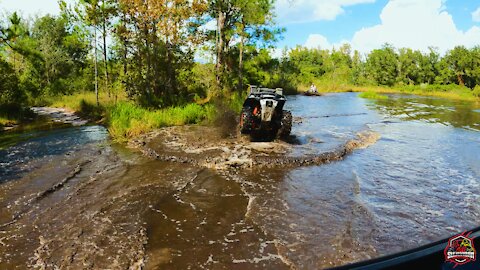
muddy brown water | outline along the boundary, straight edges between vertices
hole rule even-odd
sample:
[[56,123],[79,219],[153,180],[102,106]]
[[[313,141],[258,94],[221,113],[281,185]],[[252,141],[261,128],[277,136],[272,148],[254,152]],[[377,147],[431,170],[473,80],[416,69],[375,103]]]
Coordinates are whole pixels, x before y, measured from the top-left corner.
[[[270,143],[251,143],[245,138],[223,138],[214,127],[175,127],[157,131],[132,144],[133,149],[109,143],[106,130],[98,126],[71,127],[21,133],[18,140],[0,151],[0,268],[126,269],[317,269],[340,265],[405,250],[478,226],[480,222],[480,116],[478,104],[433,98],[393,95],[387,100],[376,101],[361,99],[354,92],[316,97],[289,96],[288,106],[295,117],[292,139]],[[1,134],[0,139],[16,136]]]

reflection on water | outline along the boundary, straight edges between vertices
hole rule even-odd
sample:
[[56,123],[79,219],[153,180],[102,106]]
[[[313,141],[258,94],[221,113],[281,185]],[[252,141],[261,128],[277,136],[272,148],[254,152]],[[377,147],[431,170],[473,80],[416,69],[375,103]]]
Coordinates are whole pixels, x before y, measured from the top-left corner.
[[[392,95],[389,100],[372,101],[356,98],[356,94],[334,94],[323,98],[310,99],[303,97],[295,97],[290,104],[295,116],[303,117],[303,123],[294,128],[296,134],[323,142],[310,145],[309,151],[322,151],[332,147],[366,127],[380,133],[382,138],[374,145],[366,149],[355,152],[343,161],[327,165],[301,168],[289,171],[275,173],[268,171],[245,178],[266,187],[249,189],[258,205],[254,220],[268,233],[274,235],[285,247],[283,253],[301,269],[322,268],[389,254],[438,240],[452,234],[478,226],[480,219],[480,138],[476,124],[480,123],[480,114],[473,112],[474,104],[431,98]],[[330,114],[335,115],[342,113],[349,115],[344,117],[317,117]]]
[[[280,269],[294,267],[301,269],[318,269],[371,258],[415,247],[479,225],[480,219],[480,141],[478,104],[433,98],[393,95],[387,100],[367,100],[358,98],[354,92],[317,97],[291,96],[287,104],[296,119],[293,132],[301,143],[294,146],[290,155],[297,156],[322,153],[336,148],[366,129],[380,134],[382,138],[369,148],[357,150],[343,160],[327,164],[289,169],[278,167],[222,171],[208,170],[193,165],[147,160],[119,146],[97,145],[108,137],[104,128],[94,126],[50,131],[0,151],[2,166],[0,176],[5,182],[0,185],[0,208],[5,209],[0,216],[3,244],[0,248],[0,268],[43,266],[107,268],[126,268],[143,266],[148,269],[183,269],[192,268],[215,269]],[[48,160],[36,166],[30,165],[39,160]]]
[[410,96],[390,95],[390,99],[378,100],[369,104],[369,106],[379,111],[386,116],[389,116],[393,118],[399,118],[403,120],[416,120],[431,123],[438,123],[455,127],[464,128],[468,128],[480,130],[480,114],[478,114],[478,110],[474,110],[471,102],[440,99],[440,98]]
[[0,138],[10,141],[8,142],[14,145],[3,149],[0,148],[0,183],[7,180],[11,180],[20,177],[20,173],[31,169],[28,163],[31,161],[45,161],[48,157],[60,155],[82,148],[85,144],[104,141],[108,138],[107,130],[103,127],[99,126],[92,126],[72,127],[62,124],[48,123],[41,128],[33,130],[29,129],[5,134]]

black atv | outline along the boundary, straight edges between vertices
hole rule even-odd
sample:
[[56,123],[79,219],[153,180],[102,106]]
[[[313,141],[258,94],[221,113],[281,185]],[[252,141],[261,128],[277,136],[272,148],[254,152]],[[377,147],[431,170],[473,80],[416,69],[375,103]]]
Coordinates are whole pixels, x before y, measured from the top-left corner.
[[240,130],[242,134],[249,134],[256,137],[263,136],[270,138],[275,138],[277,135],[284,138],[290,135],[292,124],[292,115],[290,111],[283,110],[286,100],[282,88],[272,89],[259,87],[251,85],[249,88],[249,95],[244,102],[240,118]]

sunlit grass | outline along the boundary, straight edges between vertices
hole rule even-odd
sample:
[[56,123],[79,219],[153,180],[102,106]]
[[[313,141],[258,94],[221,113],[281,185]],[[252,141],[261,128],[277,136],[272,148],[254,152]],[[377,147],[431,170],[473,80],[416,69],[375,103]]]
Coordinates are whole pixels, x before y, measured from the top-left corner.
[[[459,100],[472,101],[480,102],[480,94],[466,87],[455,85],[418,85],[412,86],[408,85],[404,86],[399,85],[390,87],[384,86],[356,86],[343,83],[327,82],[322,81],[322,83],[316,84],[318,91],[322,93],[343,92],[363,92],[386,93],[393,93],[410,94],[422,96],[428,96]],[[310,86],[305,85],[301,85],[297,87],[300,92],[304,92],[308,90]],[[480,93],[480,89],[476,91]]]
[[14,119],[9,119],[5,117],[0,117],[0,127],[5,126],[10,126],[18,124],[18,121]]
[[197,124],[209,119],[209,117],[213,117],[211,105],[204,106],[193,103],[179,107],[171,107],[159,110],[149,110],[138,106],[131,102],[121,102],[107,109],[108,117],[108,129],[110,134],[115,141],[121,142],[125,142],[142,134],[144,134],[156,128],[171,126],[176,126],[188,124]]
[[375,92],[371,91],[367,91],[369,92],[363,92],[358,95],[359,97],[369,99],[388,99],[388,96],[379,94]]
[[364,92],[387,93],[395,93],[410,94],[422,96],[428,96],[445,98],[450,99],[472,101],[480,101],[480,99],[474,96],[472,91],[465,87],[461,87],[456,85],[446,86],[428,85],[430,86],[403,86],[383,87],[379,86],[369,87],[352,87],[353,92]]
[[[83,92],[81,93],[77,93],[72,95],[68,95],[52,97],[46,99],[46,105],[51,107],[64,108],[74,111],[80,111],[82,108],[82,101],[87,104],[96,105],[96,96],[94,92]],[[109,96],[105,93],[99,93],[99,104],[105,107],[110,106],[115,104],[115,102],[126,100],[125,95],[118,96],[116,101],[113,96]]]
[[[210,103],[200,105],[195,103],[191,103],[180,106],[169,107],[157,110],[144,108],[129,100],[124,96],[118,98],[117,102],[105,94],[100,94],[99,99],[100,106],[96,106],[96,100],[95,93],[88,92],[86,93],[80,93],[69,96],[60,96],[47,98],[41,101],[38,105],[69,109],[90,120],[98,120],[103,119],[113,140],[120,142],[126,142],[142,134],[144,134],[156,128],[202,123],[213,123],[218,114],[218,110],[216,106]],[[223,100],[226,107],[235,112],[240,111],[243,104],[244,96],[236,93],[227,97]]]

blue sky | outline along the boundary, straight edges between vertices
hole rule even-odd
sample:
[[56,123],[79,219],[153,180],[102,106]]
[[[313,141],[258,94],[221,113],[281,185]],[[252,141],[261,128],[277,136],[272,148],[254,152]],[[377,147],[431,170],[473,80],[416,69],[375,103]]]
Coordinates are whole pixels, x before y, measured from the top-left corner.
[[[437,47],[441,53],[458,45],[463,45],[470,47],[480,44],[480,1],[474,0],[277,0],[276,6],[277,16],[277,22],[286,29],[282,40],[276,45],[279,49],[298,45],[331,49],[345,43],[350,43],[353,48],[365,53],[387,42],[397,47],[409,47],[426,51],[429,46]],[[27,16],[35,14],[58,13],[57,0],[0,0],[0,10],[10,12],[17,10]]]
[[282,41],[277,46],[281,48],[286,46],[291,47],[299,44],[309,47],[318,47],[330,49],[339,46],[344,43],[350,43],[352,47],[366,53],[373,49],[380,47],[387,42],[397,47],[409,47],[426,51],[430,46],[435,47],[442,53],[458,45],[463,45],[470,47],[480,44],[480,1],[465,0],[307,0],[277,0],[277,22],[287,29]]

